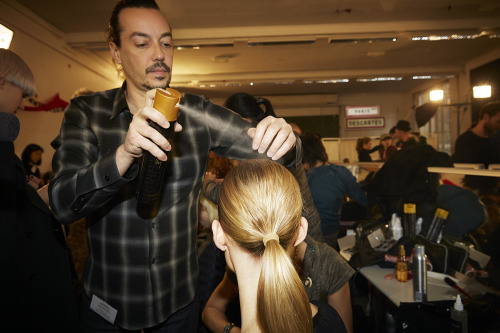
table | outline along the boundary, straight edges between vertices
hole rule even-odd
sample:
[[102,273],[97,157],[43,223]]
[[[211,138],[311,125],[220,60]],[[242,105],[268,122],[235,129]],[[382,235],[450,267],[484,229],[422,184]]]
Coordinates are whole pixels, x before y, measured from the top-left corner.
[[451,174],[467,175],[482,176],[496,177],[500,177],[500,170],[472,169],[465,168],[445,167],[428,167],[428,172],[432,173]]
[[[366,266],[359,269],[360,273],[368,280],[390,300],[398,307],[402,302],[414,302],[413,289],[413,280],[409,280],[405,283],[399,282],[394,278],[386,281],[385,276],[394,272],[394,269],[390,268],[382,268],[377,265]],[[457,282],[459,287],[464,288],[461,282],[448,275],[434,272],[428,272],[427,279],[427,300],[430,301],[455,300],[458,291],[448,285],[444,281],[444,277],[448,277]]]

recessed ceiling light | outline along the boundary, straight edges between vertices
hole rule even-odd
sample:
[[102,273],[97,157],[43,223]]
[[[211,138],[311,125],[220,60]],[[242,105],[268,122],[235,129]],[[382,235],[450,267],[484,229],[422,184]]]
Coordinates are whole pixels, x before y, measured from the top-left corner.
[[359,78],[355,81],[360,82],[372,82],[389,81],[398,81],[402,80],[402,77],[377,77],[375,78]]

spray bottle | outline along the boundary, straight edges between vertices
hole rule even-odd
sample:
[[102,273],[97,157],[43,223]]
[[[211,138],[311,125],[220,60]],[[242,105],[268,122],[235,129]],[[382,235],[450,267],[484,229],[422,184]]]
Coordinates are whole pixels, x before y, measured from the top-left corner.
[[463,306],[461,299],[460,294],[457,294],[456,301],[453,308],[451,310],[451,333],[468,333],[467,312]]

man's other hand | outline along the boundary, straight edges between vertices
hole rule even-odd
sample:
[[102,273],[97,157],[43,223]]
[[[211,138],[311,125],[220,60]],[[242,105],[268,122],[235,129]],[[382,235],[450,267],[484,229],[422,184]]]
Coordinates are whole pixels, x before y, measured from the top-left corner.
[[256,128],[252,128],[248,130],[248,135],[253,139],[252,148],[260,153],[264,153],[267,149],[267,156],[275,160],[280,158],[295,146],[296,138],[290,125],[282,118],[276,118],[269,116],[259,122]]

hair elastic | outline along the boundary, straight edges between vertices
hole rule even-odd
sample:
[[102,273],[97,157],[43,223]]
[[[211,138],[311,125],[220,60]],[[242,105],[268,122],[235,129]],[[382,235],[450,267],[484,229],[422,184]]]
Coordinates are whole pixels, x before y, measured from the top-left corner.
[[273,239],[274,240],[280,241],[279,240],[279,236],[275,233],[270,233],[266,235],[263,238],[263,242],[265,247],[268,241]]

